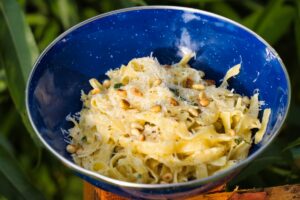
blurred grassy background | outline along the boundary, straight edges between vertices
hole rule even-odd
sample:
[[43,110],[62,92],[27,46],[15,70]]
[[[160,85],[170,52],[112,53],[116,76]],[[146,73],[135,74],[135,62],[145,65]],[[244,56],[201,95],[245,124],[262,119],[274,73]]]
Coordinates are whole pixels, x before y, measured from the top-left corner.
[[41,51],[55,38],[61,33],[76,23],[99,14],[116,9],[133,6],[150,5],[176,5],[196,8],[213,12],[224,16],[243,24],[256,32],[268,41],[278,52],[286,65],[291,78],[293,92],[291,108],[288,118],[278,138],[264,154],[257,159],[241,174],[229,184],[228,190],[238,185],[242,188],[275,186],[292,183],[300,183],[300,138],[298,134],[300,130],[300,33],[300,0],[267,0],[263,1],[247,0],[243,1],[235,0],[228,1],[218,0],[89,0],[0,0],[0,200],[9,199],[81,199],[82,191],[82,181],[75,176],[37,143],[32,130],[28,124],[24,104],[24,90],[26,81],[33,62]]

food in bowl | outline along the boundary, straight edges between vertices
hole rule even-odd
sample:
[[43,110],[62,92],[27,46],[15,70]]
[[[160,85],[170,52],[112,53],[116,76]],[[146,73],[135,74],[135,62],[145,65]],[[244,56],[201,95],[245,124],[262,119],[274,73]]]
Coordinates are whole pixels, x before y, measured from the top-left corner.
[[259,143],[265,133],[271,110],[268,108],[263,110],[262,121],[258,118],[260,106],[264,103],[258,99],[259,93],[255,91],[252,97],[243,96],[228,89],[228,80],[239,73],[241,65],[238,64],[228,70],[220,86],[216,86],[215,81],[205,79],[205,73],[189,66],[188,62],[195,55],[191,53],[185,55],[180,62],[172,65],[161,65],[153,56],[133,59],[126,66],[122,65],[119,69],[110,70],[105,74],[110,78],[102,83],[95,79],[90,80],[92,90],[87,94],[82,93],[81,99],[83,103],[83,107],[79,114],[67,119],[74,123],[74,127],[69,130],[71,141],[66,150],[71,153],[75,163],[85,168],[119,180],[131,182],[156,184],[186,182],[190,180],[205,178],[233,165],[246,158],[252,143]]

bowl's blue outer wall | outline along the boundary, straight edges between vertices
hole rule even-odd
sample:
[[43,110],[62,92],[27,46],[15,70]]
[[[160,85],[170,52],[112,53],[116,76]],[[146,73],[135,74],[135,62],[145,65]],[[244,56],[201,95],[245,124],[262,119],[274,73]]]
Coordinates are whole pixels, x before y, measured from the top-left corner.
[[[235,24],[220,18],[196,12],[171,9],[153,9],[155,8],[123,12],[101,18],[95,19],[76,28],[60,37],[39,59],[32,74],[28,88],[28,109],[35,127],[44,140],[57,152],[68,160],[72,160],[70,156],[65,150],[67,136],[62,133],[62,129],[68,129],[71,125],[65,119],[68,114],[73,114],[81,110],[80,94],[81,90],[89,91],[88,80],[93,77],[105,79],[105,72],[112,68],[118,67],[122,64],[126,64],[133,58],[148,56],[152,53],[162,64],[170,64],[180,60],[180,49],[188,48],[196,52],[196,59],[189,62],[192,66],[205,72],[207,78],[220,80],[229,68],[236,64],[241,63],[241,71],[239,75],[229,81],[231,87],[240,93],[250,96],[258,89],[260,99],[265,101],[263,108],[271,108],[272,112],[270,121],[263,141],[251,149],[251,154],[258,150],[279,128],[288,107],[288,95],[289,89],[288,81],[277,55],[264,43],[251,33]],[[120,188],[113,186],[111,191],[124,193]],[[144,190],[144,193],[151,193],[151,190]],[[167,192],[162,189],[161,193]],[[110,190],[106,184],[106,189]],[[98,185],[102,183],[98,181]]]
[[181,199],[192,196],[196,194],[205,193],[209,192],[213,188],[215,188],[232,179],[232,177],[236,175],[239,171],[238,169],[237,171],[233,173],[228,176],[222,178],[217,181],[213,181],[207,184],[200,186],[196,184],[178,188],[179,187],[170,187],[166,189],[159,188],[155,189],[134,189],[123,187],[113,186],[104,182],[100,182],[94,179],[84,175],[77,173],[78,176],[87,181],[95,186],[103,189],[129,198],[140,199],[152,199],[150,198],[159,199]]

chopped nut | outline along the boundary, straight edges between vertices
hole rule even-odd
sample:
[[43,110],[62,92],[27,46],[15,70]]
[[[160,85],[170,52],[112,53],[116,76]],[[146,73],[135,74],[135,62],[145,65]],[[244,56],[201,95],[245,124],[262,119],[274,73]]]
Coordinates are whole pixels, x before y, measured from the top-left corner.
[[235,131],[233,129],[229,129],[228,131],[229,135],[234,136],[235,135]]
[[157,86],[161,84],[162,82],[162,80],[161,79],[157,79],[153,82],[153,86]]
[[66,148],[67,152],[68,152],[72,154],[76,152],[77,149],[75,145],[69,144],[69,146],[68,144]]
[[131,88],[131,92],[136,96],[142,97],[143,95],[143,94],[139,89],[134,87],[135,88]]
[[167,173],[162,176],[163,181],[169,182],[172,181],[173,177],[174,176],[170,173]]
[[103,85],[105,88],[109,88],[111,84],[111,81],[106,79],[106,80],[103,81]]
[[196,117],[200,114],[199,113],[196,109],[192,108],[189,108],[188,111],[191,115]]
[[156,105],[154,106],[153,106],[149,109],[153,112],[157,112],[156,113],[161,111],[161,106],[160,105]]
[[164,67],[167,69],[169,69],[173,66],[169,65],[166,65]]
[[205,93],[202,91],[199,93],[199,104],[204,107],[208,106],[210,102],[208,98],[207,98]]
[[209,99],[205,98],[201,98],[203,99],[199,99],[199,104],[204,107],[208,106],[210,103]]
[[78,155],[82,154],[84,150],[82,149],[84,148],[80,147],[76,150],[76,152]]
[[191,88],[193,85],[194,81],[192,79],[188,78],[187,78],[185,82],[185,87],[187,88]]
[[170,98],[169,100],[170,104],[174,106],[178,106],[179,104],[174,98]]
[[130,107],[130,103],[126,100],[125,99],[121,99],[120,103],[120,107],[124,109],[128,109]]
[[97,79],[93,78],[89,80],[90,85],[95,89],[96,88],[100,89],[101,88],[102,88],[101,82],[100,84],[99,81]]
[[92,95],[99,94],[100,93],[100,89],[98,88],[94,88],[91,92]]
[[118,89],[117,92],[118,95],[125,98],[127,97],[127,93],[126,90],[120,89]]
[[145,139],[145,135],[144,134],[140,134],[138,137],[139,142],[140,141],[144,141]]
[[204,90],[205,88],[206,87],[202,84],[193,84],[192,87],[193,89],[200,90]]
[[207,79],[205,80],[208,86],[215,85],[217,83],[213,80],[211,79]]
[[131,134],[135,136],[139,136],[140,135],[140,131],[138,129],[134,128],[132,129],[131,130]]
[[140,130],[144,130],[144,126],[139,123],[135,122],[132,122],[131,124],[131,128],[134,129],[134,128]]
[[205,92],[201,91],[200,92],[198,96],[199,100],[200,99],[206,98],[206,96]]

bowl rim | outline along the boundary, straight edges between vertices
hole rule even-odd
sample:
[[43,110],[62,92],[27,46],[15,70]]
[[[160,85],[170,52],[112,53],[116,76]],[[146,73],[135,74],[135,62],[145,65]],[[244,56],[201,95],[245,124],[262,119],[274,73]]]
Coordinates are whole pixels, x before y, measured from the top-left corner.
[[[26,98],[25,100],[27,113],[30,122],[35,132],[39,139],[46,148],[49,151],[59,159],[65,166],[77,172],[90,177],[98,181],[102,181],[117,186],[132,188],[149,189],[157,189],[183,187],[192,186],[192,185],[196,186],[205,184],[229,175],[240,169],[248,164],[264,151],[274,140],[274,138],[278,135],[287,116],[289,111],[291,99],[291,82],[286,68],[281,58],[271,45],[266,42],[263,38],[248,28],[232,20],[214,13],[198,9],[179,6],[157,5],[150,6],[139,6],[126,8],[115,10],[98,15],[83,21],[71,27],[61,34],[45,48],[36,60],[30,73],[27,81],[25,93]],[[244,30],[252,35],[265,45],[276,57],[280,64],[287,81],[288,93],[287,109],[280,124],[275,132],[268,140],[268,141],[255,152],[244,160],[239,162],[233,166],[218,172],[212,175],[202,179],[198,179],[186,182],[166,184],[151,184],[127,182],[105,176],[84,168],[70,161],[62,156],[57,152],[45,141],[35,125],[29,107],[29,88],[31,84],[35,70],[40,62],[46,54],[54,45],[68,34],[80,27],[81,27],[93,21],[113,15],[132,11],[147,10],[175,10],[193,13],[197,13],[219,19],[234,25]]]

